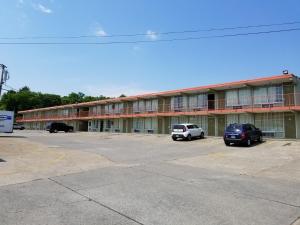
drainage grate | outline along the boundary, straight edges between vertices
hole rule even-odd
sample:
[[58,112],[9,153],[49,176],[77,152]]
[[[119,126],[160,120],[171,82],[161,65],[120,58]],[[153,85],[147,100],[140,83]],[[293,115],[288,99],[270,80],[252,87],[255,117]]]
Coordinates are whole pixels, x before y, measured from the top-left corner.
[[0,158],[0,162],[6,162],[6,161]]

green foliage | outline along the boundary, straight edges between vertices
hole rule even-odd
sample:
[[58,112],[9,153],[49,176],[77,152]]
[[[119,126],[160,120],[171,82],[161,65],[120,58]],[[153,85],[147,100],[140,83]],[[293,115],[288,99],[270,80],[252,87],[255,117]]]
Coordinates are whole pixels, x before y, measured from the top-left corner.
[[100,100],[107,99],[109,98],[102,95],[98,97],[88,96],[81,92],[77,93],[72,92],[67,96],[62,97],[59,95],[36,92],[31,91],[29,87],[25,86],[17,91],[9,91],[3,95],[0,101],[0,109],[4,110],[15,111],[15,112],[25,110],[37,108],[49,107],[54,106],[65,104],[70,104]]

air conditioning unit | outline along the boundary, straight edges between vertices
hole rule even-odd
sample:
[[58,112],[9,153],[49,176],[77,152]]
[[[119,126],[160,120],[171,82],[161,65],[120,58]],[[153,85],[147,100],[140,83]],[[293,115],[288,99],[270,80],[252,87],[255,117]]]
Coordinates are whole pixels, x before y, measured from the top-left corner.
[[262,108],[269,108],[273,107],[273,104],[262,104]]

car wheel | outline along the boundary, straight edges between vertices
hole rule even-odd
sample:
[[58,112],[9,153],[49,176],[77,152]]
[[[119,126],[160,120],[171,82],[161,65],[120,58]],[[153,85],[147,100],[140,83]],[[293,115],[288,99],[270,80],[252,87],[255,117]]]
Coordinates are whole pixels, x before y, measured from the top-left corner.
[[258,141],[260,143],[264,142],[263,141],[263,139],[262,135],[260,135]]
[[177,138],[176,137],[172,137],[173,141],[177,141]]
[[247,139],[246,145],[249,147],[250,145],[251,147],[251,139]]
[[226,141],[224,142],[226,146],[230,146],[230,142]]
[[55,128],[53,132],[56,133],[59,131],[56,129]]
[[203,139],[204,137],[204,132],[201,132],[200,137],[200,139]]
[[71,128],[70,127],[69,132],[73,132],[73,129]]
[[192,139],[191,133],[190,135],[189,133],[186,139],[189,141],[193,140]]

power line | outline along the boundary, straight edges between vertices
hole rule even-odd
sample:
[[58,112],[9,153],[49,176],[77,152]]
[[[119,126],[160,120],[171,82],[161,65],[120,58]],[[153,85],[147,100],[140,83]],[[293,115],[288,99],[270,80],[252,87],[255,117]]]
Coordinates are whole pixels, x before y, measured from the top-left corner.
[[[293,22],[276,23],[270,24],[251,25],[243,26],[228,27],[218,28],[196,29],[190,30],[175,31],[159,32],[153,32],[153,34],[158,35],[171,35],[176,34],[193,33],[204,32],[221,31],[232,30],[245,29],[254,28],[269,27],[276,26],[291,25],[300,24],[300,21],[295,21]],[[70,39],[91,38],[103,38],[124,37],[130,37],[143,36],[147,36],[147,34],[145,33],[135,33],[133,34],[115,34],[99,36],[100,35],[81,35],[75,36],[77,35],[69,36],[33,36],[11,37],[0,37],[0,40],[15,40],[36,39]]]
[[268,34],[286,32],[299,31],[300,29],[300,28],[290,28],[292,29],[272,30],[266,31],[252,32],[242,33],[228,34],[220,35],[204,36],[196,37],[176,38],[168,39],[146,40],[126,41],[122,41],[100,42],[0,42],[0,45],[102,45],[123,44],[128,44],[149,43],[166,42],[181,41],[196,40],[205,39],[222,38],[231,37],[244,36],[255,35]]
[[16,91],[18,90],[6,84],[3,85],[6,86],[8,88],[9,88],[14,91]]

